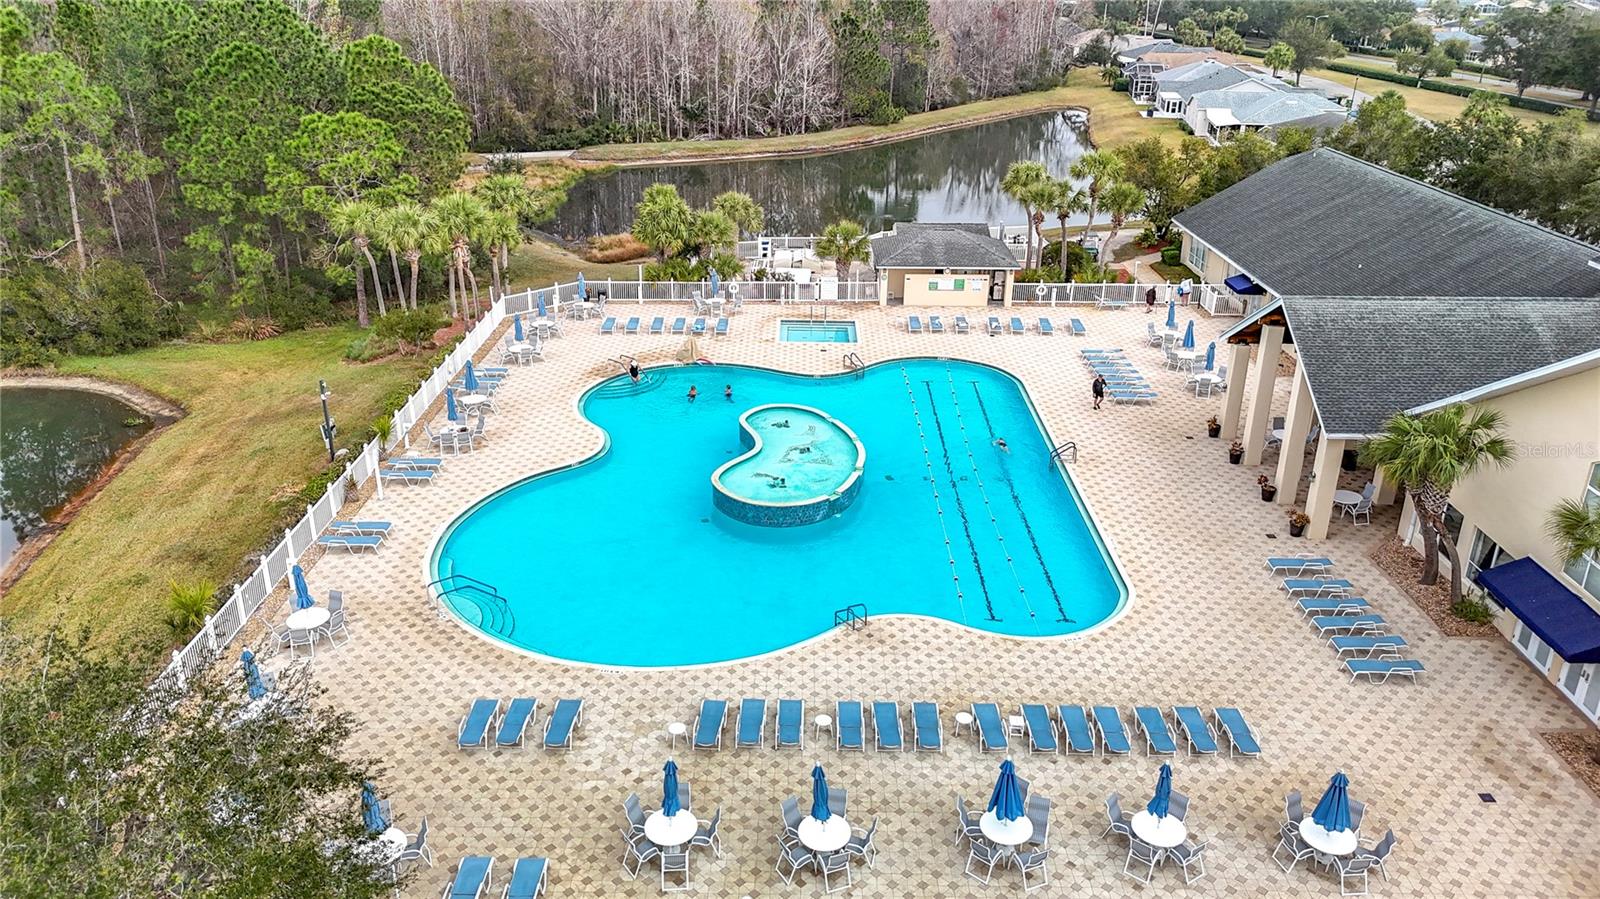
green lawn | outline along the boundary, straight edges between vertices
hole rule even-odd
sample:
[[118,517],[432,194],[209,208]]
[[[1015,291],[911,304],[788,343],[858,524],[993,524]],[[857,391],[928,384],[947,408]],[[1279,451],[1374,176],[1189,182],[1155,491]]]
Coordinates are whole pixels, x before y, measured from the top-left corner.
[[575,280],[580,271],[590,284],[610,278],[633,280],[639,275],[638,263],[619,263],[605,264],[589,262],[555,243],[535,238],[512,251],[507,290],[518,291],[530,287],[537,289]]
[[318,378],[328,380],[331,410],[348,443],[364,435],[387,393],[414,385],[422,367],[417,357],[357,366],[341,361],[344,350],[361,332],[352,325],[298,332],[263,342],[167,346],[116,357],[68,359],[60,371],[132,383],[181,404],[188,414],[156,437],[152,444],[82,510],[0,602],[0,614],[19,628],[37,627],[58,620],[70,627],[90,625],[100,646],[115,642],[158,649],[172,640],[164,623],[169,582],[206,578],[227,586],[254,566],[249,557],[280,537],[282,524],[304,510],[296,492],[324,465],[325,453],[319,432]]
[[[1466,108],[1469,98],[1432,90],[1411,87],[1371,78],[1362,78],[1357,86],[1357,76],[1323,69],[1311,69],[1308,74],[1354,88],[1358,87],[1362,93],[1375,96],[1387,90],[1394,90],[1403,96],[1408,110],[1432,121],[1445,121],[1456,117]],[[1552,114],[1507,106],[1508,111],[1514,116],[1530,125],[1552,122]],[[1588,122],[1583,124],[1588,133],[1600,133],[1600,123]]]

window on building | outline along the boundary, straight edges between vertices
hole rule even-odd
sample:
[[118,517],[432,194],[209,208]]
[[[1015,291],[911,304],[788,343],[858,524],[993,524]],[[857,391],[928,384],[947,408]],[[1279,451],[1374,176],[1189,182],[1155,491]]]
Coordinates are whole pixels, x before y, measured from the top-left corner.
[[1464,521],[1464,515],[1452,505],[1448,504],[1443,517],[1448,539],[1454,544],[1459,545],[1460,537]]
[[1187,258],[1187,266],[1198,274],[1203,276],[1206,263],[1207,253],[1206,247],[1198,239],[1191,237],[1189,250]]
[[[1496,542],[1480,529],[1476,529],[1473,544],[1465,560],[1465,571],[1469,580],[1476,583],[1482,571],[1513,560],[1512,556],[1499,546]],[[1491,595],[1485,594],[1489,602],[1499,605]]]
[[[1566,573],[1593,597],[1600,598],[1600,553],[1590,551],[1566,567]],[[1591,509],[1600,508],[1600,462],[1592,467],[1590,476],[1583,495],[1583,500]]]

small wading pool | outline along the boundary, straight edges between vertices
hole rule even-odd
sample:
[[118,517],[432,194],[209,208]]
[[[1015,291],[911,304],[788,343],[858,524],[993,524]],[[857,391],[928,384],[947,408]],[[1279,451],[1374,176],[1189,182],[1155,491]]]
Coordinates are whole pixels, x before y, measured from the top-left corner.
[[850,429],[820,410],[793,404],[771,404],[752,408],[739,416],[739,440],[747,452],[719,467],[711,476],[714,506],[724,514],[747,524],[772,527],[789,527],[816,523],[845,510],[860,490],[866,450]]
[[782,320],[779,326],[779,340],[785,342],[853,343],[857,341],[856,323],[852,321],[828,321]]

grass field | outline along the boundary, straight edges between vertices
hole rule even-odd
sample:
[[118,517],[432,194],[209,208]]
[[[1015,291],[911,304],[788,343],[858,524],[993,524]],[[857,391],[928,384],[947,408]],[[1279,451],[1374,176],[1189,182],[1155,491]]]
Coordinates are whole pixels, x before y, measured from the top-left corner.
[[209,579],[226,586],[253,565],[252,555],[280,536],[283,519],[304,511],[297,492],[327,459],[319,431],[318,378],[325,379],[332,393],[330,406],[345,443],[364,436],[386,393],[415,385],[421,362],[415,358],[356,366],[342,361],[343,350],[361,333],[353,325],[298,332],[254,343],[167,346],[116,357],[69,359],[59,367],[63,373],[90,375],[136,385],[181,404],[188,414],[163,432],[83,509],[0,602],[0,616],[24,629],[59,621],[68,627],[91,626],[99,646],[114,642],[159,650],[173,639],[164,622],[170,582]]
[[[1443,121],[1457,117],[1466,107],[1469,98],[1446,93],[1401,85],[1370,78],[1362,78],[1359,87],[1362,93],[1375,96],[1386,90],[1394,90],[1404,97],[1408,110],[1432,121]],[[1311,69],[1307,73],[1352,88],[1357,87],[1357,76],[1323,69]],[[1549,123],[1555,119],[1551,114],[1507,106],[1508,111],[1517,118],[1529,124]],[[1587,122],[1583,125],[1590,134],[1600,134],[1600,123]]]
[[1073,69],[1066,85],[1054,89],[980,101],[908,116],[891,126],[859,125],[812,133],[764,138],[604,145],[578,150],[576,158],[629,163],[673,161],[769,154],[798,154],[889,141],[982,122],[1070,107],[1080,107],[1089,110],[1091,136],[1098,147],[1113,147],[1154,134],[1176,142],[1181,135],[1173,121],[1142,118],[1126,94],[1111,92],[1094,69]]
[[557,244],[536,238],[512,250],[508,290],[517,291],[530,287],[537,288],[550,287],[552,283],[573,281],[581,271],[590,284],[610,278],[633,280],[638,276],[638,265],[634,263],[601,264],[587,261]]

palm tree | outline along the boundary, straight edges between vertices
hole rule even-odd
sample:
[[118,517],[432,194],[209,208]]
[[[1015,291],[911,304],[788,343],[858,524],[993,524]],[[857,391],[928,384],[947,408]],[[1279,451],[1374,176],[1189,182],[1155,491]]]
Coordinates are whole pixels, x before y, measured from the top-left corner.
[[[462,191],[454,191],[435,200],[432,207],[435,221],[432,244],[436,251],[447,253],[450,258],[449,272],[452,316],[460,315],[466,307],[467,287],[471,286],[471,303],[474,310],[477,306],[477,282],[471,270],[471,240],[482,231],[482,222],[488,213],[481,201],[469,193]],[[459,307],[457,301],[458,293],[461,299]]]
[[1102,263],[1108,263],[1111,245],[1129,217],[1143,208],[1146,198],[1143,190],[1133,183],[1126,181],[1119,181],[1112,184],[1106,191],[1102,200],[1104,206],[1110,217],[1110,227],[1108,237],[1102,248]]
[[1049,178],[1029,186],[1023,193],[1025,204],[1032,209],[1030,220],[1032,235],[1036,240],[1038,250],[1034,265],[1042,265],[1042,257],[1045,245],[1042,226],[1046,218],[1046,210],[1052,207],[1056,199],[1057,183]]
[[1026,253],[1025,267],[1030,268],[1034,267],[1033,229],[1031,226],[1036,208],[1032,202],[1037,199],[1037,193],[1032,189],[1038,184],[1049,181],[1048,172],[1043,164],[1031,161],[1019,161],[1011,164],[1004,176],[1000,186],[1005,193],[1024,207],[1030,224],[1029,237]]
[[[423,246],[430,231],[435,227],[430,214],[425,208],[415,202],[405,201],[387,209],[379,216],[373,238],[391,254],[392,261],[396,254],[406,257],[409,267],[409,307],[414,310],[417,305],[417,286],[419,265]],[[397,292],[399,278],[397,273]]]
[[1124,171],[1124,165],[1120,157],[1112,153],[1103,151],[1092,151],[1085,154],[1072,164],[1070,171],[1072,177],[1081,181],[1087,181],[1088,217],[1080,243],[1082,243],[1092,229],[1097,212],[1100,196],[1111,183],[1122,178]]
[[815,247],[817,256],[835,261],[838,277],[844,280],[849,274],[852,263],[869,261],[869,242],[864,228],[855,221],[841,220],[825,228]]
[[[519,224],[521,216],[531,213],[535,202],[535,194],[519,174],[500,174],[487,177],[474,188],[473,192],[489,210],[508,213],[513,216],[513,224]],[[509,264],[509,242],[500,245],[500,254],[499,264],[502,268]]]
[[1440,547],[1451,560],[1451,603],[1461,600],[1461,565],[1454,545],[1439,538],[1446,533],[1444,517],[1452,487],[1486,463],[1507,466],[1516,456],[1513,444],[1500,434],[1502,418],[1498,411],[1457,404],[1417,416],[1400,413],[1389,419],[1380,435],[1367,443],[1361,451],[1361,459],[1381,471],[1388,480],[1405,484],[1422,523],[1424,543],[1424,567],[1419,583],[1430,585],[1438,582]]
[[1059,226],[1059,239],[1062,250],[1062,257],[1058,262],[1064,280],[1067,280],[1065,250],[1067,220],[1072,214],[1084,210],[1086,198],[1084,192],[1077,187],[1071,179],[1064,178],[1051,182],[1052,187],[1050,201],[1047,205],[1054,210]]
[[[352,209],[350,203],[333,208],[328,215],[328,223],[332,231],[346,244],[354,247],[354,235],[358,229],[357,220],[359,210]],[[369,325],[368,301],[365,283],[366,276],[365,271],[358,260],[352,267],[355,281],[358,323],[363,329]]]
[[488,248],[491,267],[490,301],[494,301],[505,293],[504,275],[505,267],[509,260],[508,248],[513,243],[520,242],[521,234],[515,215],[506,211],[488,211],[481,221],[475,237],[476,242]]
[[1588,554],[1600,555],[1600,504],[1593,505],[1579,500],[1568,499],[1563,501],[1551,510],[1546,527],[1547,535],[1554,541],[1561,552],[1563,565],[1569,567]]
[[346,237],[367,262],[373,280],[373,291],[379,306],[380,315],[386,315],[386,306],[379,273],[370,247],[372,235],[380,210],[372,204],[365,201],[356,200],[343,203],[336,207],[330,217],[330,222],[341,235]]

